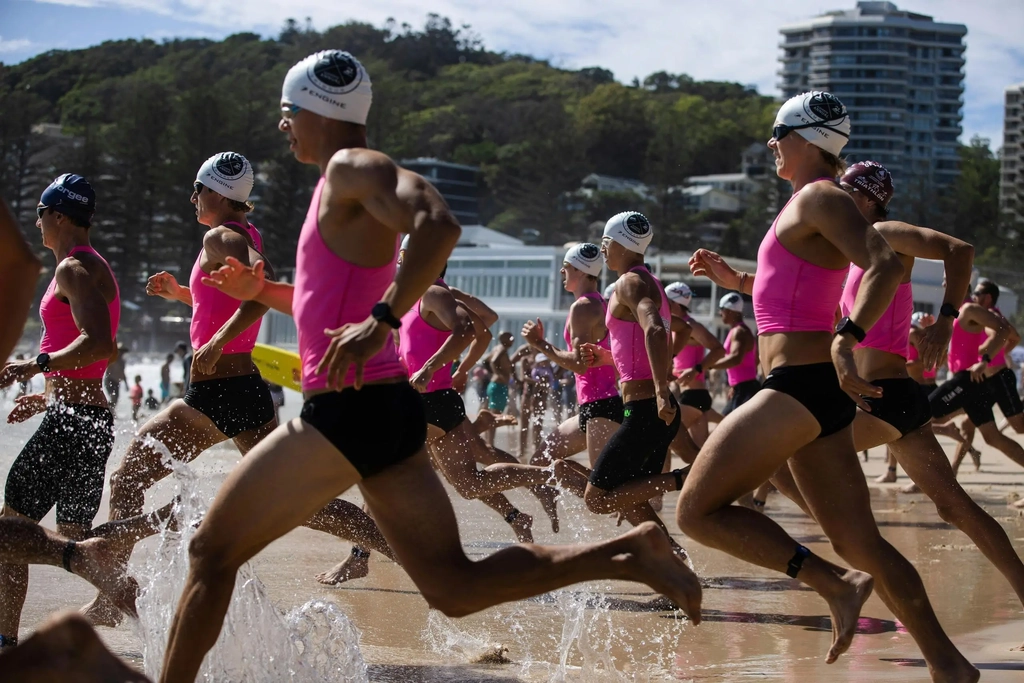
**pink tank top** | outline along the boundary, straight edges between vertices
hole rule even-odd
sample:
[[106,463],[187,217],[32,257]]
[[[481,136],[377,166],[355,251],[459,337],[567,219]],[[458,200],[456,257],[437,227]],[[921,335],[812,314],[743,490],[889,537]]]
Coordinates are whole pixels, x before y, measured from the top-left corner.
[[[325,179],[321,178],[316,187],[298,242],[293,300],[293,312],[298,333],[299,352],[302,364],[302,387],[304,391],[322,389],[327,386],[327,373],[316,373],[316,368],[324,356],[331,338],[324,334],[324,329],[336,329],[347,323],[360,323],[369,317],[372,309],[393,281],[400,242],[396,236],[394,258],[384,266],[370,268],[353,265],[334,254],[321,237],[318,220],[319,205]],[[394,343],[386,343],[382,349],[364,365],[363,378],[364,382],[407,376]],[[347,387],[354,383],[355,370],[350,367],[342,384]]]
[[[639,323],[621,320],[612,316],[612,308],[608,306],[605,318],[610,340],[610,347],[617,372],[621,381],[650,380],[653,376],[645,343],[645,338],[643,330]],[[658,287],[661,297],[659,314],[667,331],[671,329],[671,314],[667,296],[659,281],[652,276]],[[647,270],[642,266],[637,266],[628,272]]]
[[[590,367],[583,375],[576,373],[576,389],[578,406],[618,395],[615,368],[611,366]],[[607,305],[602,296],[596,292],[590,292],[581,297],[599,301],[607,315]],[[563,332],[563,336],[568,348],[573,349],[568,317]],[[610,349],[610,334],[606,333],[605,337],[596,344],[602,348]]]
[[[913,296],[911,282],[906,282],[899,285],[892,301],[886,310],[874,325],[868,331],[864,340],[857,347],[871,348],[898,355],[906,358],[913,309]],[[848,279],[842,295],[841,308],[843,316],[850,316],[865,270],[851,263]]]
[[[56,276],[53,277],[40,303],[40,313],[43,329],[40,345],[40,353],[54,353],[67,347],[80,336],[81,332],[74,320],[69,303],[60,300],[54,293],[56,286]],[[114,298],[108,305],[112,339],[116,339],[120,316],[120,304],[119,287],[113,272],[108,263],[90,246],[77,246],[68,251],[68,257],[78,252],[84,252],[92,254],[99,258],[109,270],[114,281],[116,293]],[[108,364],[108,359],[102,359],[84,367],[44,373],[46,377],[62,377],[72,379],[102,379]]]
[[[673,372],[677,376],[701,363],[706,354],[706,349],[700,344],[693,344],[689,343],[673,358]],[[705,377],[703,371],[694,377],[698,381],[703,382]],[[692,320],[691,316],[685,315],[683,319],[689,324]]]
[[[399,354],[410,375],[417,373],[451,336],[451,330],[438,329],[429,324],[420,313],[421,299],[401,318]],[[452,388],[451,363],[434,373],[424,392],[429,393]],[[445,282],[439,278],[434,284],[448,288]]]
[[948,364],[951,374],[966,370],[975,364],[980,360],[979,347],[985,342],[987,335],[984,329],[976,333],[970,333],[961,326],[959,320],[954,320],[948,355]]
[[[908,342],[907,353],[906,357],[908,362],[912,362],[917,361],[920,357],[917,348]],[[934,369],[923,369],[922,374],[922,378],[926,380],[935,378],[937,374],[937,370],[933,368]]]
[[[811,263],[793,254],[781,244],[776,235],[776,227],[779,219],[799,193],[795,193],[777,217],[762,241],[758,250],[756,275],[753,287],[753,305],[758,333],[819,331],[834,332],[834,315],[842,294],[843,283],[848,272],[847,268],[832,270]],[[819,178],[813,182],[822,180],[835,181],[831,178]]]
[[[201,267],[202,249],[195,262],[190,276],[189,285],[193,303],[193,313],[190,328],[190,340],[193,349],[198,350],[212,338],[239,308],[241,302],[218,290],[202,283],[202,278],[208,275]],[[257,340],[262,320],[260,319],[225,345],[222,354],[251,353]],[[243,227],[253,240],[257,251],[262,251],[262,239],[255,227],[250,224],[243,226],[235,221],[224,224]]]
[[[737,366],[731,367],[726,369],[727,378],[729,386],[735,386],[743,382],[754,380],[757,378],[757,371],[756,344],[744,355],[741,361]],[[724,346],[726,347],[727,351],[731,349],[731,345],[737,332],[741,328],[749,331],[749,327],[742,322],[733,326],[728,333]]]

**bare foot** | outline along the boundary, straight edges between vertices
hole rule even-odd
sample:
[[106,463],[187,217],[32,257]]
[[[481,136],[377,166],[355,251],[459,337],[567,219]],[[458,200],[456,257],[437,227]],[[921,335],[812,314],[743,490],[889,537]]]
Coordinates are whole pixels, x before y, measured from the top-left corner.
[[86,618],[96,625],[117,625],[121,620],[121,610],[137,617],[135,602],[138,592],[138,583],[125,573],[125,567],[119,563],[115,552],[116,544],[109,539],[99,538],[92,538],[77,542],[71,560],[71,568],[74,573],[88,581],[100,591],[95,600],[84,609]]
[[1010,503],[1010,507],[1017,509],[1024,510],[1024,498],[1021,498],[1011,504]]
[[697,625],[701,622],[701,606],[702,592],[699,580],[694,573],[676,553],[664,531],[653,522],[646,521],[619,538],[635,545],[633,553],[626,555],[630,577],[645,584],[664,596],[685,613],[692,624]]
[[914,494],[921,493],[921,489],[919,488],[917,484],[912,482],[912,483],[904,486],[899,489],[900,493],[910,494]]
[[826,658],[828,664],[834,663],[839,657],[849,649],[856,631],[861,610],[864,604],[872,593],[874,580],[869,574],[850,569],[841,579],[847,584],[847,589],[842,595],[831,598],[823,596],[829,605],[832,621],[833,641]]
[[513,520],[509,522],[516,536],[519,543],[534,543],[532,532],[533,517],[524,513],[520,512]]
[[980,680],[980,671],[976,668],[958,651],[954,650],[955,660],[951,666],[947,666],[940,670],[929,665],[929,670],[933,683],[975,683]]
[[518,420],[514,415],[504,413],[494,415],[495,426],[513,426],[518,424]]
[[977,449],[972,446],[968,448],[968,452],[971,456],[975,468],[975,472],[980,472],[981,460],[981,454]]
[[874,483],[893,483],[897,481],[897,473],[895,469],[888,469],[884,474],[874,479]]
[[348,558],[326,572],[316,575],[316,580],[320,583],[326,585],[337,585],[352,580],[366,577],[369,572],[369,557],[363,557],[355,555],[349,555]]
[[541,503],[545,513],[549,518],[553,532],[558,533],[560,528],[559,523],[557,501],[559,496],[559,492],[555,487],[541,485],[533,488],[531,490]]
[[94,626],[104,626],[113,628],[119,625],[123,618],[121,610],[117,608],[111,600],[101,591],[92,601],[79,610],[81,615]]

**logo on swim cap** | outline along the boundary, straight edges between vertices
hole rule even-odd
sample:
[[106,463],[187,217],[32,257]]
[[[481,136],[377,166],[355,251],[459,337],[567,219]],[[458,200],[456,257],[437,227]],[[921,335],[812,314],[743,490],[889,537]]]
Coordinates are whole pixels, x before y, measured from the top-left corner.
[[362,80],[362,71],[349,53],[337,50],[322,52],[319,59],[310,67],[309,76],[312,83],[327,92],[338,94],[342,94],[350,92],[358,87]]
[[233,180],[239,178],[245,173],[247,160],[237,153],[229,152],[221,154],[219,159],[215,162],[214,167],[217,173],[228,179]]
[[579,251],[578,252],[581,257],[587,260],[592,260],[597,259],[600,255],[600,249],[596,245],[589,243],[585,243],[579,247]]
[[625,227],[633,234],[638,237],[642,237],[648,234],[651,230],[651,225],[647,218],[641,214],[637,213],[633,213],[626,218],[625,223]]
[[737,292],[732,292],[722,297],[719,305],[720,309],[729,310],[737,312],[742,312],[744,307],[742,298]]
[[845,105],[834,95],[828,92],[814,92],[811,97],[806,100],[804,105],[805,110],[809,116],[823,123],[840,120],[847,116],[847,111]]

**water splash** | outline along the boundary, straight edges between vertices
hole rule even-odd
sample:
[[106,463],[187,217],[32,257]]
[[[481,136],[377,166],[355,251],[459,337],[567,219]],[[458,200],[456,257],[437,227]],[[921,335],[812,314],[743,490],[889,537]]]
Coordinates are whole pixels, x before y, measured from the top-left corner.
[[[200,680],[311,683],[325,681],[368,681],[367,668],[359,648],[359,632],[336,606],[319,600],[312,600],[284,615],[274,607],[263,585],[247,563],[239,570],[229,608],[218,640],[205,659],[200,672]],[[137,635],[141,638],[145,673],[156,679],[164,659],[169,630],[188,572],[188,545],[213,496],[212,484],[201,481],[193,469],[173,459],[163,445],[150,439],[147,444],[159,452],[178,484],[180,499],[174,511],[178,531],[163,528],[155,552],[131,564],[130,572],[139,579]]]

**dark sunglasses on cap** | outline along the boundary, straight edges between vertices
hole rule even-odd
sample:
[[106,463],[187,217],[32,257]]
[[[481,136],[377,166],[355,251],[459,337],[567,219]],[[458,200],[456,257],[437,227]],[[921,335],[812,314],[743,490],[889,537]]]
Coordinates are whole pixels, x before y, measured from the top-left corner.
[[303,109],[293,104],[281,104],[281,118],[285,120],[290,120],[300,111]]
[[37,207],[37,214],[38,218],[42,218],[46,211],[51,209],[51,207],[41,205]]
[[823,128],[836,133],[849,140],[849,135],[833,127],[820,123],[810,123],[792,126],[785,124],[778,124],[773,127],[773,139],[778,141],[786,137],[791,131],[815,127]]

